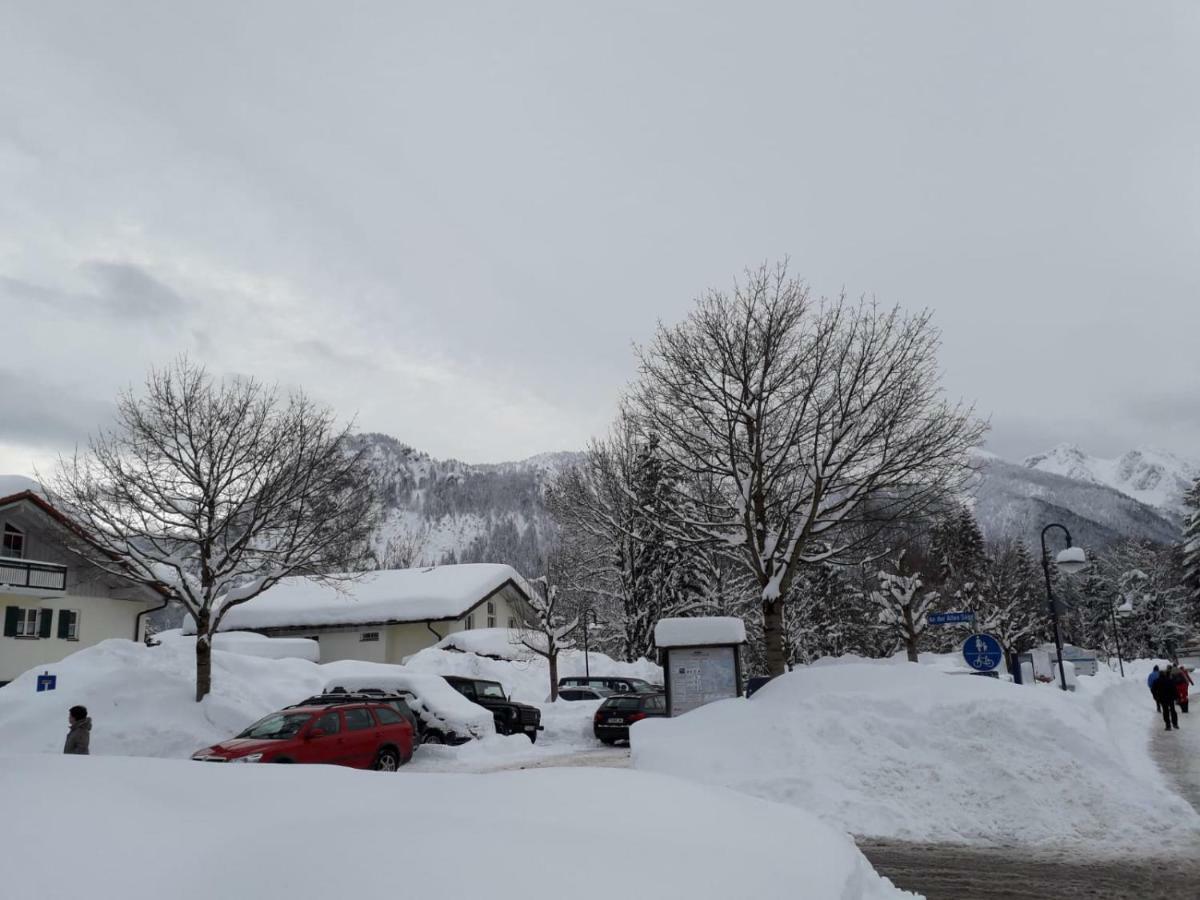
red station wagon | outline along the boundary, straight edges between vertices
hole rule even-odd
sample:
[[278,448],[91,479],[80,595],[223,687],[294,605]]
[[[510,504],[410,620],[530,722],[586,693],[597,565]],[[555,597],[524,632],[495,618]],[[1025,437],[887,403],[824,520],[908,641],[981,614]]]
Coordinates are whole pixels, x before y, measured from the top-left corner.
[[196,752],[192,760],[211,762],[265,763],[322,763],[393,772],[410,759],[413,751],[413,735],[411,725],[392,707],[379,703],[352,703],[348,704],[289,708],[269,715],[248,728],[236,737]]

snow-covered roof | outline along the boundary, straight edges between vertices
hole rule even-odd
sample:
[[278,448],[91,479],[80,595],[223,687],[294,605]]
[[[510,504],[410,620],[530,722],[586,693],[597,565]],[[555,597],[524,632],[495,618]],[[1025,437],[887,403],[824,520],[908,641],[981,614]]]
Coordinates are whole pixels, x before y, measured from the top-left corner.
[[510,581],[522,591],[529,593],[521,576],[511,566],[496,564],[464,564],[412,569],[384,570],[361,574],[351,581],[323,584],[300,577],[286,578],[251,600],[230,610],[221,623],[221,631],[230,630],[423,621],[458,618]]
[[746,639],[744,621],[736,617],[685,617],[683,618],[666,618],[659,620],[655,627],[655,644],[660,647],[673,647],[742,644]]

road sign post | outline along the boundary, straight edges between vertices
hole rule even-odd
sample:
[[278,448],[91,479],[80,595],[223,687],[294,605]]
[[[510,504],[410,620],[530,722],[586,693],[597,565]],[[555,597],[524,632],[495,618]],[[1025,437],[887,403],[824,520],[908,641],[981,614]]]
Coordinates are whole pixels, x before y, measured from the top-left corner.
[[973,634],[964,642],[962,650],[963,656],[969,667],[978,672],[990,672],[998,669],[1003,665],[1004,659],[1003,650],[998,640],[990,634]]

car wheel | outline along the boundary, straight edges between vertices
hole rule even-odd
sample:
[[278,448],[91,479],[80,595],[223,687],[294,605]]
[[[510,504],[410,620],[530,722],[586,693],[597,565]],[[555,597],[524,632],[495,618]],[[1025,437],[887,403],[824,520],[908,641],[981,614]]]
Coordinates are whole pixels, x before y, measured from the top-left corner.
[[427,731],[423,738],[423,743],[433,745],[443,745],[447,743],[443,734],[438,731]]
[[615,740],[610,738],[598,738],[602,743],[609,746],[613,746],[615,744]]
[[401,764],[398,752],[392,748],[384,748],[379,751],[374,764],[373,768],[378,771],[391,772],[397,771]]
[[286,758],[278,758],[273,761],[279,764],[292,764],[293,760]]

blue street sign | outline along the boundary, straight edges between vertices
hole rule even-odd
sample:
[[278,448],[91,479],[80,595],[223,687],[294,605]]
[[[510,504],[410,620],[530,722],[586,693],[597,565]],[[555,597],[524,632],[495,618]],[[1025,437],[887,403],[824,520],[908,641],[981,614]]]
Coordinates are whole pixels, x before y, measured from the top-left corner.
[[942,626],[952,624],[974,624],[975,615],[973,612],[958,611],[956,612],[934,613],[928,615],[928,624],[931,626]]
[[965,641],[962,649],[963,655],[967,663],[972,669],[982,672],[1000,668],[1004,660],[1003,650],[996,638],[989,634],[974,634]]
[[37,676],[36,683],[36,692],[52,691],[56,689],[57,676],[45,672],[41,675]]

